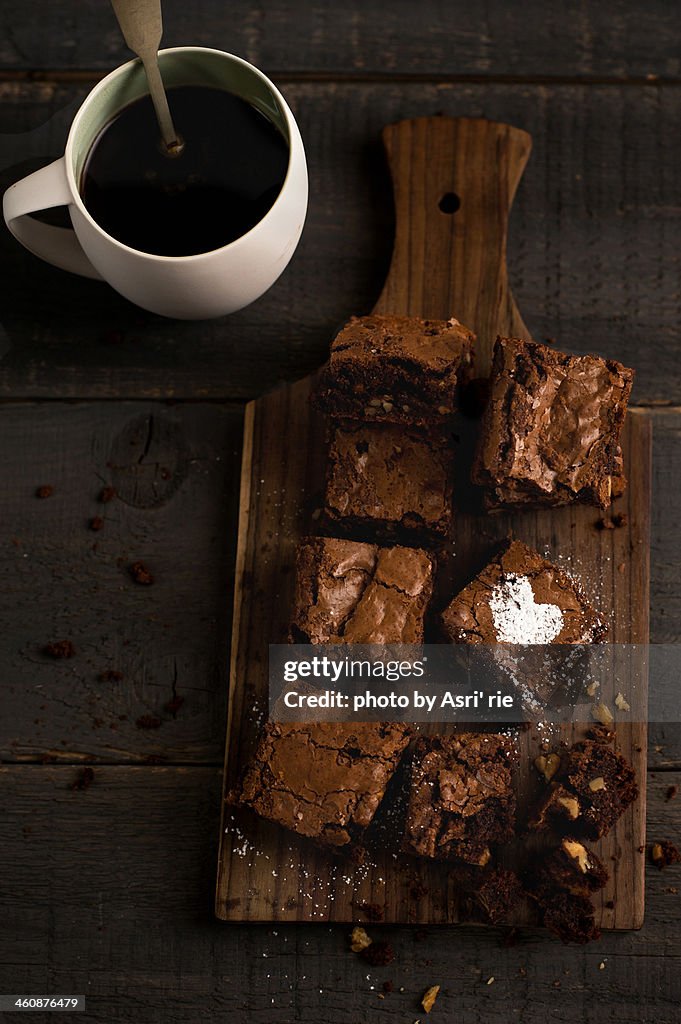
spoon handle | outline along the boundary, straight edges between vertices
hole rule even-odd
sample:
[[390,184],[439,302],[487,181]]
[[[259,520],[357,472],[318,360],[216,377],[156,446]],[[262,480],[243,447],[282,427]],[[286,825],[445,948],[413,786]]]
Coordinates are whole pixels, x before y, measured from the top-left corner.
[[172,120],[158,63],[158,54],[163,30],[162,23],[161,0],[111,0],[113,8],[127,46],[141,59],[145,70],[153,103],[164,143],[169,152],[180,147],[180,141]]
[[161,76],[156,52],[148,56],[141,56],[148,82],[151,97],[158,121],[163,142],[167,150],[170,151],[178,147],[180,141],[173,123],[164,86]]
[[131,50],[142,58],[151,52],[159,49],[162,36],[162,17],[160,0],[111,0],[113,8],[126,43]]

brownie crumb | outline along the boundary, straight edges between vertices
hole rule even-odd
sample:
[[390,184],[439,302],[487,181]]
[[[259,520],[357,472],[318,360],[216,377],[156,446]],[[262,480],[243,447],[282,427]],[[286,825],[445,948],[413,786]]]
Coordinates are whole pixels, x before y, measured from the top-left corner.
[[363,913],[367,920],[374,922],[381,922],[384,918],[384,909],[378,903],[371,903],[363,902],[356,905],[358,910]]
[[678,791],[678,786],[672,785],[667,788],[665,799],[668,801],[675,799],[677,795]]
[[390,993],[394,991],[394,984],[392,980],[385,980],[382,985],[383,992]]
[[615,528],[620,528],[625,526],[628,521],[628,516],[624,513],[617,513],[612,516],[612,522]]
[[429,888],[419,881],[415,881],[410,887],[410,894],[413,900],[421,899],[429,894]]
[[76,651],[73,643],[69,640],[64,639],[47,643],[42,650],[44,654],[55,659],[67,659],[71,658],[75,655]]
[[140,729],[151,730],[160,728],[162,723],[160,718],[149,714],[141,716],[136,720],[136,726]]
[[84,766],[78,773],[75,780],[71,783],[70,788],[75,791],[83,791],[89,788],[94,781],[94,770],[88,766]]
[[616,740],[616,732],[614,728],[600,724],[597,724],[592,727],[589,732],[592,739],[600,743],[611,744]]
[[594,523],[597,530],[603,531],[604,530],[611,530],[615,528],[614,524],[612,519],[607,519],[602,517]]
[[35,494],[38,499],[46,499],[52,496],[54,492],[54,487],[51,485],[40,485],[36,490]]
[[490,923],[497,924],[518,906],[523,896],[523,889],[520,880],[513,871],[501,868],[489,870],[482,878],[475,893],[477,903]]
[[681,863],[681,853],[675,845],[670,840],[664,840],[652,844],[650,851],[650,858],[652,863],[660,870],[673,864],[677,863]]
[[185,700],[184,696],[179,695],[175,695],[171,700],[166,703],[165,708],[166,711],[171,714],[176,714],[184,704]]
[[137,561],[130,566],[130,574],[135,583],[142,585],[151,585],[154,581],[154,577],[146,565],[142,561]]
[[100,681],[109,682],[115,682],[120,681],[124,678],[124,674],[121,671],[113,669],[108,669],[99,674]]
[[115,488],[111,486],[105,486],[100,492],[98,499],[99,502],[105,504],[111,502],[117,495]]
[[104,519],[99,516],[95,516],[90,520],[89,525],[90,530],[97,532],[101,530],[104,526]]
[[372,966],[385,966],[393,962],[395,955],[392,947],[388,942],[382,941],[377,942],[373,942],[367,947],[361,951],[360,955]]

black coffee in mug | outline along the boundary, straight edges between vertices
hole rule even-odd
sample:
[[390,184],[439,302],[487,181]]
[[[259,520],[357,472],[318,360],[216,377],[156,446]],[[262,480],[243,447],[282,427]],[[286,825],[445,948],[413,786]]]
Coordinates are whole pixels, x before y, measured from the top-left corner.
[[104,231],[130,247],[146,253],[167,256],[188,256],[217,249],[244,235],[264,217],[279,195],[288,169],[289,145],[276,125],[244,99],[221,89],[199,86],[180,86],[168,89],[168,99],[175,126],[185,143],[181,155],[171,158],[164,153],[151,98],[146,95],[124,108],[102,129],[87,156],[79,187],[87,211]]

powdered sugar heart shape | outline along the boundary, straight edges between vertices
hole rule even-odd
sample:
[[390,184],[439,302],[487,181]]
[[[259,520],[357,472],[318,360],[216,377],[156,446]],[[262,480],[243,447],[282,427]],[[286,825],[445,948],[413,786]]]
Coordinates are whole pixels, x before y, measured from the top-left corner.
[[509,573],[493,590],[489,602],[498,641],[502,643],[531,645],[552,643],[560,633],[563,627],[563,612],[557,605],[537,603],[529,577]]

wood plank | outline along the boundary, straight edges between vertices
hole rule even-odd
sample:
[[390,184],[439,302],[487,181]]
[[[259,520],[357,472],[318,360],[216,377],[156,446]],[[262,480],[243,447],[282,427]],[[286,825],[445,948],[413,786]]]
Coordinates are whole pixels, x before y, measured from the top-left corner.
[[[522,127],[533,136],[533,151],[516,197],[509,232],[509,275],[513,290],[534,337],[556,337],[563,348],[615,355],[637,369],[636,402],[681,403],[679,363],[681,300],[677,278],[676,224],[681,190],[681,143],[673,129],[681,116],[681,89],[673,87],[580,86],[282,83],[295,109],[307,145],[311,175],[311,203],[305,234],[292,263],[268,295],[251,308],[226,319],[199,324],[170,322],[140,312],[99,284],[70,277],[23,252],[6,231],[0,237],[0,270],[4,284],[0,345],[0,397],[254,397],[284,380],[297,380],[322,362],[334,329],[351,313],[369,311],[380,292],[390,258],[394,225],[390,184],[379,142],[382,125],[412,114],[483,115]],[[27,82],[0,84],[3,187],[60,153],[69,117],[69,105],[84,95],[85,86]]]
[[[421,118],[386,127],[383,134],[393,182],[397,214],[395,246],[388,276],[377,305],[377,311],[446,318],[455,312],[477,332],[476,372],[487,373],[496,334],[528,334],[509,291],[505,261],[506,228],[512,200],[530,150],[527,134],[502,124],[467,119]],[[311,377],[250,404],[246,416],[232,649],[225,771],[225,795],[235,787],[255,744],[268,697],[268,643],[285,643],[292,600],[293,566],[297,541],[314,529],[311,499],[324,490],[324,421],[308,406],[315,379]],[[225,808],[216,896],[216,914],[224,920],[352,920],[357,902],[380,903],[386,922],[455,923],[466,916],[447,866],[395,857],[384,845],[372,852],[369,863],[353,866],[246,812]],[[611,643],[647,644],[649,637],[650,418],[639,410],[629,415],[622,442],[629,486],[622,501],[626,526],[614,531],[597,530],[594,509],[576,505],[539,512],[481,516],[469,499],[465,480],[458,480],[455,524],[439,565],[435,603],[442,606],[484,565],[500,541],[512,534],[574,570],[603,616]],[[599,919],[605,928],[639,928],[644,916],[643,873],[638,849],[645,840],[645,792],[599,846],[608,863],[618,854],[610,883],[597,900]],[[533,729],[518,736],[520,759],[517,784],[521,808],[536,800],[536,774],[531,767],[545,732]],[[633,721],[620,728],[619,745],[641,780],[645,776],[647,728]],[[584,726],[549,726],[554,745],[584,737]],[[462,218],[444,217],[437,207],[440,196],[454,191],[460,200]],[[458,466],[467,467],[475,431],[462,422]],[[603,682],[601,698],[614,710],[615,674]],[[416,877],[427,894],[417,901],[411,895]],[[521,909],[513,923],[526,923],[528,908]]]
[[[417,7],[403,0],[334,6],[318,0],[309,4],[278,1],[259,6],[236,0],[227,8],[216,0],[203,0],[200,9],[182,4],[179,0],[166,0],[164,7],[164,45],[195,44],[227,48],[268,69],[331,74],[494,76],[574,76],[643,77],[649,74],[679,77],[673,5],[654,0],[643,8],[632,0],[611,0],[606,4],[583,4],[576,0],[549,7],[539,1],[492,0],[483,6],[452,0],[446,4],[426,0]],[[0,19],[0,65],[7,69],[60,68],[110,68],[129,58],[110,11],[89,0],[58,9],[47,0],[35,0],[29,18],[19,0],[5,0]]]
[[[0,551],[0,578],[4,586],[2,640],[6,683],[1,690],[0,755],[6,761],[36,761],[50,751],[60,759],[135,760],[149,756],[214,763],[221,759],[224,736],[227,591],[232,576],[236,529],[236,451],[240,433],[240,411],[215,405],[188,407],[146,402],[117,408],[113,403],[0,404],[0,461],[14,482],[0,491],[0,522],[5,526]],[[155,411],[180,423],[181,437],[203,456],[166,505],[143,513],[124,503],[105,508],[93,500],[110,473],[106,464],[113,438],[127,425]],[[681,536],[677,528],[675,494],[681,471],[681,415],[669,409],[653,413],[654,500],[652,514],[651,638],[655,643],[675,643],[681,635]],[[160,580],[184,579],[181,590],[192,598],[183,603],[173,587],[153,587],[143,594],[116,591],[109,608],[106,595],[122,582],[105,558],[84,557],[83,544],[98,543],[116,559],[132,533],[138,538],[140,521],[144,530],[144,552]],[[59,665],[36,657],[34,647],[50,638],[58,621],[64,622],[73,638],[90,638],[106,616],[110,636],[98,646],[95,665],[85,671],[81,659]],[[150,605],[158,623],[171,623],[179,669],[176,689],[188,698],[174,722],[162,710],[170,692],[164,634],[156,629],[149,645],[138,616],[138,597],[143,607]],[[681,731],[673,725],[652,726],[648,765],[668,768],[681,766]],[[138,730],[133,725],[139,714],[160,712],[164,722],[160,730]],[[96,679],[100,670],[123,663],[124,678],[105,687]],[[104,508],[107,525],[98,536],[86,530],[88,517]],[[56,485],[55,497],[46,502],[35,501],[35,487],[49,481]],[[211,547],[197,532],[219,522],[220,537]],[[156,438],[174,464],[176,444],[166,434]],[[108,723],[121,714],[130,716],[113,736]],[[68,593],[68,617],[61,620],[62,593]],[[201,567],[191,581],[186,564]],[[134,650],[121,646],[124,638],[134,639]],[[105,718],[106,724],[95,730],[94,718]],[[199,647],[213,654],[196,656]],[[21,538],[21,548],[7,540]],[[187,606],[191,619],[184,626]]]
[[[3,611],[2,648],[3,680],[0,701],[0,759],[33,761],[45,756],[67,759],[139,760],[156,756],[181,761],[219,761],[224,737],[227,637],[231,596],[236,489],[241,432],[241,410],[206,403],[186,406],[140,403],[5,405],[0,408],[0,459],[6,484],[0,496],[0,585]],[[67,638],[76,646],[75,657],[56,661],[41,652],[46,643]],[[129,566],[138,559],[148,565],[155,578],[153,586],[137,586],[130,577]],[[118,497],[106,505],[97,500],[104,485],[114,485]],[[51,484],[55,493],[45,500],[36,499],[36,487]],[[104,519],[103,529],[93,533],[88,524],[95,515]],[[149,715],[158,728],[139,728],[141,717]],[[111,670],[122,677],[101,678]],[[178,697],[182,706],[167,705]]]
[[[345,1024],[349,1021],[414,1021],[420,1017],[419,999],[429,984],[443,985],[432,1019],[465,1020],[467,1024],[506,1024],[517,1017],[527,1024],[558,1020],[566,1024],[676,1022],[681,998],[681,959],[678,941],[680,867],[661,872],[648,866],[646,923],[640,932],[606,933],[600,942],[586,947],[565,947],[538,929],[521,930],[512,946],[501,947],[506,930],[465,927],[447,930],[367,925],[370,935],[391,942],[397,959],[386,968],[372,968],[348,951],[347,928],[281,924],[274,927],[218,925],[211,921],[210,899],[222,771],[209,768],[96,767],[94,784],[82,793],[69,789],[78,769],[72,767],[0,767],[0,889],[4,916],[0,937],[0,990],[37,990],[49,987],[87,993],[87,1019],[99,1023],[195,1024],[199,1015],[246,1024],[299,1021],[305,1024]],[[681,774],[666,773],[649,780],[648,838],[681,840],[681,799],[665,801],[668,784],[681,785]],[[379,999],[384,979],[393,981],[395,991]]]

